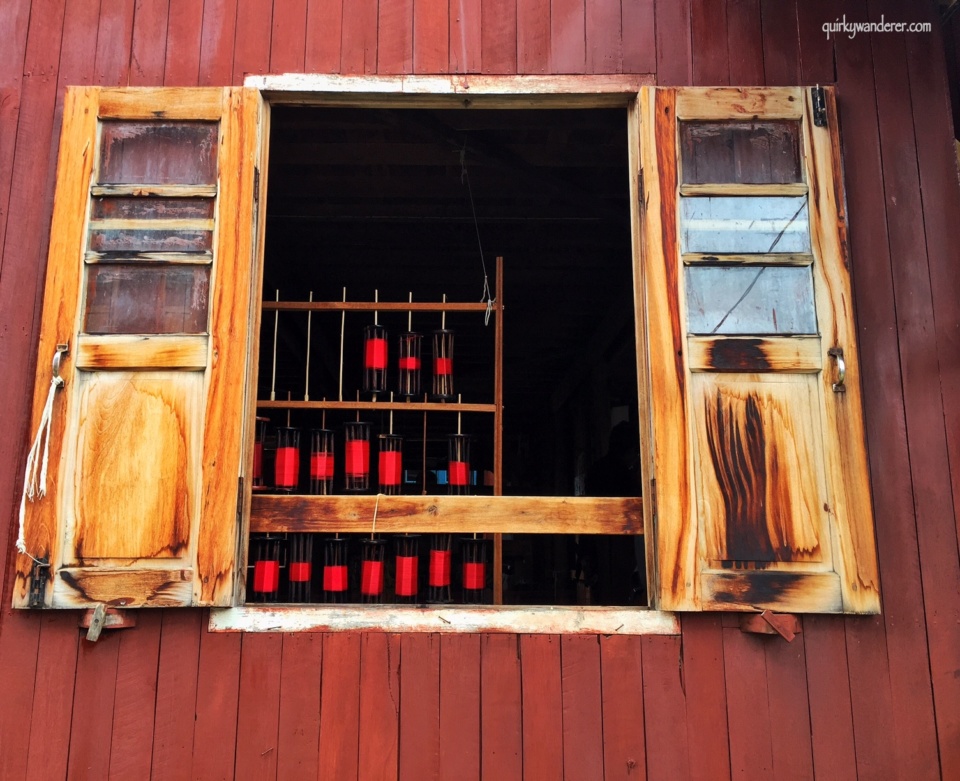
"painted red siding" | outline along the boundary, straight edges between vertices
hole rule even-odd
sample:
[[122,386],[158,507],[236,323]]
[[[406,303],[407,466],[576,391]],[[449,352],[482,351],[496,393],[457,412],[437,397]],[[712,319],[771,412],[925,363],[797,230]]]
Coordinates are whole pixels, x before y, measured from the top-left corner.
[[[659,84],[838,84],[852,257],[884,610],[879,617],[805,617],[795,642],[741,633],[735,616],[684,615],[681,637],[448,636],[367,634],[252,635],[210,634],[203,611],[157,611],[141,614],[137,628],[105,634],[95,646],[80,638],[75,613],[13,613],[5,576],[0,629],[0,778],[342,778],[481,778],[776,779],[960,778],[960,554],[960,244],[955,236],[960,207],[944,50],[932,3],[907,10],[892,0],[496,0],[284,1],[12,0],[0,4],[0,403],[5,423],[0,443],[0,560],[9,566],[24,457],[63,88],[68,84],[143,85],[239,84],[248,73],[653,73]],[[934,21],[932,34],[825,35],[821,26],[845,15],[848,21]]]

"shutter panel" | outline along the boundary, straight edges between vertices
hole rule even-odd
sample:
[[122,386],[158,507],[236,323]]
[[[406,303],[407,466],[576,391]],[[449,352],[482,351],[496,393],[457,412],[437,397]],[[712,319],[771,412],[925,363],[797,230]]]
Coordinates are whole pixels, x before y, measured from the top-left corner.
[[26,555],[19,556],[14,605],[30,605],[32,559],[48,561],[43,597],[32,602],[50,607],[79,607],[101,602],[119,606],[227,605],[232,602],[236,577],[238,480],[241,473],[241,434],[250,314],[255,164],[260,103],[257,91],[238,89],[126,89],[70,88],[66,95],[32,423],[38,422],[51,380],[51,359],[58,343],[70,343],[59,373],[66,383],[54,399],[46,496],[27,503],[25,521]]
[[649,89],[641,94],[644,195],[644,254],[651,396],[653,481],[646,495],[654,495],[658,606],[665,609],[778,610],[796,612],[879,612],[879,592],[846,243],[834,94],[827,89],[827,127],[816,126],[809,89]]

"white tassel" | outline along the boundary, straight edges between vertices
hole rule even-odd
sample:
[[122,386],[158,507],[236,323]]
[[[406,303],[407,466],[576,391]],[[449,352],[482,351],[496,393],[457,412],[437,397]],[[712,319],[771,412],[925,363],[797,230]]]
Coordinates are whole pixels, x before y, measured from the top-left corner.
[[51,379],[50,389],[43,410],[37,432],[27,457],[24,484],[19,513],[19,532],[16,545],[18,551],[33,558],[26,549],[25,534],[26,500],[34,501],[35,497],[43,497],[46,492],[46,484],[49,456],[49,440],[53,407],[56,391],[65,384],[62,378],[56,376]]

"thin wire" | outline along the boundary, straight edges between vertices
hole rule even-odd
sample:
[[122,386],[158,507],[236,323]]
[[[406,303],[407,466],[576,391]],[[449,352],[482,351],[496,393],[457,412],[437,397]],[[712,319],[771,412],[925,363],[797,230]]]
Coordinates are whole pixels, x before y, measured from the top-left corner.
[[461,173],[461,183],[466,183],[468,191],[472,214],[477,237],[481,263],[482,267],[484,280],[483,285],[483,293],[480,300],[487,302],[487,307],[485,315],[485,325],[488,325],[491,312],[494,301],[490,290],[487,271],[485,263],[479,226],[468,171],[466,165],[466,141],[465,141],[460,153]]

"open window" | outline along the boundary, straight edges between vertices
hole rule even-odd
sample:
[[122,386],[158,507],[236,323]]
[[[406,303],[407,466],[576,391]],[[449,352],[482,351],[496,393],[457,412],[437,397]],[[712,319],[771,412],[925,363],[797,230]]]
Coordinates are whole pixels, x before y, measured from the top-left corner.
[[[771,608],[799,612],[876,612],[879,600],[848,271],[835,108],[832,91],[660,89],[559,100],[539,95],[538,108],[520,107],[513,93],[485,103],[476,84],[470,98],[296,94],[266,106],[257,90],[68,90],[38,368],[34,423],[40,421],[58,345],[69,344],[54,398],[47,497],[27,504],[14,603],[19,606],[235,605],[272,589],[278,602],[310,583],[309,602],[326,602],[329,583],[345,584],[343,598],[362,602],[362,540],[390,538],[383,566],[400,567],[396,538],[420,534],[417,603],[428,591],[434,536],[451,535],[451,602],[470,563],[457,538],[485,540],[487,568],[471,601],[562,605],[585,601],[577,583],[596,576],[596,603],[633,605],[645,557],[652,606],[675,610]],[[590,465],[604,454],[619,420],[639,448],[640,484],[620,495],[585,484]],[[423,334],[421,390],[400,398],[398,338],[407,329]],[[371,424],[365,490],[349,482],[347,430],[358,419]],[[436,393],[435,330],[455,331],[454,394]],[[365,328],[387,327],[387,385],[367,388],[366,369],[380,369],[379,345],[367,346]],[[326,458],[314,459],[314,430],[333,432],[333,483],[321,490]],[[456,433],[472,437],[471,467],[461,467],[447,448]],[[393,426],[402,455],[377,459]]]

